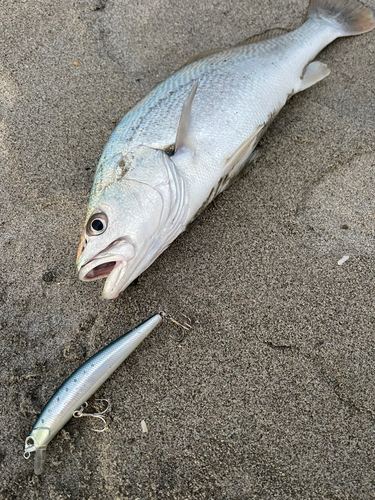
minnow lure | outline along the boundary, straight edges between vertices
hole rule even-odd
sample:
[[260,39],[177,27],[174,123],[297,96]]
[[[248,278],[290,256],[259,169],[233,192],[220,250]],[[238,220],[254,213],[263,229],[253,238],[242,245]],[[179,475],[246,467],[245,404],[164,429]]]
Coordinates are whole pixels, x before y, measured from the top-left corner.
[[89,359],[74,372],[60,387],[48,402],[34,426],[30,434],[25,441],[24,457],[28,459],[31,452],[35,451],[34,470],[37,475],[41,474],[45,459],[47,445],[76,412],[96,391],[134,350],[164,318],[171,319],[162,312],[153,316],[133,330],[106,346]]

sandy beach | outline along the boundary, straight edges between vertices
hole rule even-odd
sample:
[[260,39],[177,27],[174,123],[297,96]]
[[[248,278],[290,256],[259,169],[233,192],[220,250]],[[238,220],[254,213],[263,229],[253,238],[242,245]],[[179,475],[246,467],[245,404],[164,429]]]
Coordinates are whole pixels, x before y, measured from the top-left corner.
[[[0,9],[0,341],[1,365],[0,500],[197,499],[232,500],[368,500],[375,497],[375,331],[374,327],[375,161],[375,32],[336,40],[317,57],[331,68],[330,77],[290,99],[259,144],[259,157],[245,175],[214,201],[136,282],[113,301],[101,300],[102,281],[83,283],[76,277],[75,258],[97,162],[113,129],[129,109],[192,56],[205,50],[230,46],[272,27],[295,29],[306,19],[308,0],[171,1],[135,2],[128,0],[3,0]],[[188,316],[193,327],[187,334],[166,321],[155,330],[89,401],[92,411],[98,408],[95,398],[107,398],[111,404],[107,432],[96,435],[92,419],[72,419],[48,446],[45,472],[40,477],[33,474],[33,459],[23,460],[23,443],[47,401],[63,381],[93,353],[162,309],[180,320]],[[375,11],[375,0],[366,1]],[[149,432],[141,431],[143,419]]]

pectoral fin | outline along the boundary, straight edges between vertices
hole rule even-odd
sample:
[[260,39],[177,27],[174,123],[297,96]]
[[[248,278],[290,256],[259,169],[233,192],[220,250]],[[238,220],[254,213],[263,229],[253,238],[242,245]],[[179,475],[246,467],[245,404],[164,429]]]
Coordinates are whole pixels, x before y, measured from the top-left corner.
[[320,81],[326,77],[330,74],[330,70],[327,65],[318,61],[311,62],[313,63],[308,64],[301,78],[301,82],[300,87],[297,92],[302,91],[312,86]]
[[238,178],[243,170],[251,161],[255,161],[259,155],[259,152],[254,152],[254,148],[259,140],[260,135],[265,126],[261,124],[252,135],[243,142],[227,160],[225,163],[224,174],[218,183],[217,188],[212,199],[218,194],[225,190],[228,186]]
[[250,137],[245,140],[227,160],[225,166],[225,171],[228,172],[232,171],[234,168],[240,164],[245,164],[250,157],[250,153],[254,150],[252,146],[254,141],[265,125],[260,125]]
[[178,128],[176,138],[175,148],[174,155],[183,148],[187,148],[193,152],[195,152],[195,146],[193,138],[191,132],[191,111],[193,102],[198,86],[199,80],[193,86],[189,93],[189,94],[184,103],[182,110]]

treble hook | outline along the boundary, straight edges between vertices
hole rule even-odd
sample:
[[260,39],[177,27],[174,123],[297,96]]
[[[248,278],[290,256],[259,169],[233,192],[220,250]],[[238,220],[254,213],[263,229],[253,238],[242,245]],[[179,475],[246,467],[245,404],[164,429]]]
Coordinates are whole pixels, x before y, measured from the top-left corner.
[[174,340],[179,343],[180,343],[184,340],[186,335],[186,331],[190,330],[192,328],[191,323],[190,325],[191,321],[186,315],[182,314],[189,322],[190,323],[180,323],[163,311],[161,311],[160,314],[162,318],[172,322],[173,323],[185,330],[185,331],[180,338]]
[[[160,316],[164,319],[168,320],[186,330],[189,330],[193,327],[188,323],[186,323],[182,324],[178,322],[165,312],[161,311],[160,314]],[[182,314],[185,318],[187,318],[191,323],[191,321],[186,315]]]
[[81,407],[79,410],[74,411],[73,416],[74,417],[76,418],[87,417],[97,418],[103,421],[104,425],[104,429],[92,429],[93,431],[98,432],[103,432],[108,429],[108,426],[106,421],[104,417],[103,416],[110,408],[110,404],[108,400],[104,399],[99,399],[95,401],[104,401],[107,403],[107,407],[101,412],[95,413],[84,413],[84,410],[88,407],[88,403],[86,401]]

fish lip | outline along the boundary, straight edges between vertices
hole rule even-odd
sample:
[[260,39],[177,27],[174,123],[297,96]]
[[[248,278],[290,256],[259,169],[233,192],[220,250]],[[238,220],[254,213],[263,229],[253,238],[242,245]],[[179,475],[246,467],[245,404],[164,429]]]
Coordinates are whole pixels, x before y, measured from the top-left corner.
[[[96,258],[83,266],[79,272],[79,279],[83,281],[93,281],[98,279],[109,278],[110,275],[119,264],[127,264],[122,255],[113,255],[108,257],[100,258]],[[92,273],[95,269],[106,264],[110,264],[111,263],[115,264],[112,266],[107,266],[108,273],[100,271],[105,271],[106,268],[98,269],[98,274]]]
[[107,299],[116,299],[123,289],[122,278],[125,273],[127,269],[126,263],[122,262],[117,262],[111,272],[106,279],[102,292],[102,298]]
[[[92,281],[98,279],[106,278],[109,279],[111,275],[115,274],[114,271],[120,267],[126,268],[128,261],[134,257],[129,258],[125,258],[125,256],[120,253],[109,253],[116,247],[120,247],[123,243],[131,244],[134,249],[134,247],[128,240],[127,238],[118,238],[80,268],[78,276],[81,281]],[[107,266],[107,273],[105,267],[99,269],[100,267],[113,262],[113,266]],[[94,270],[98,268],[96,274]],[[118,274],[117,270],[116,274]]]

